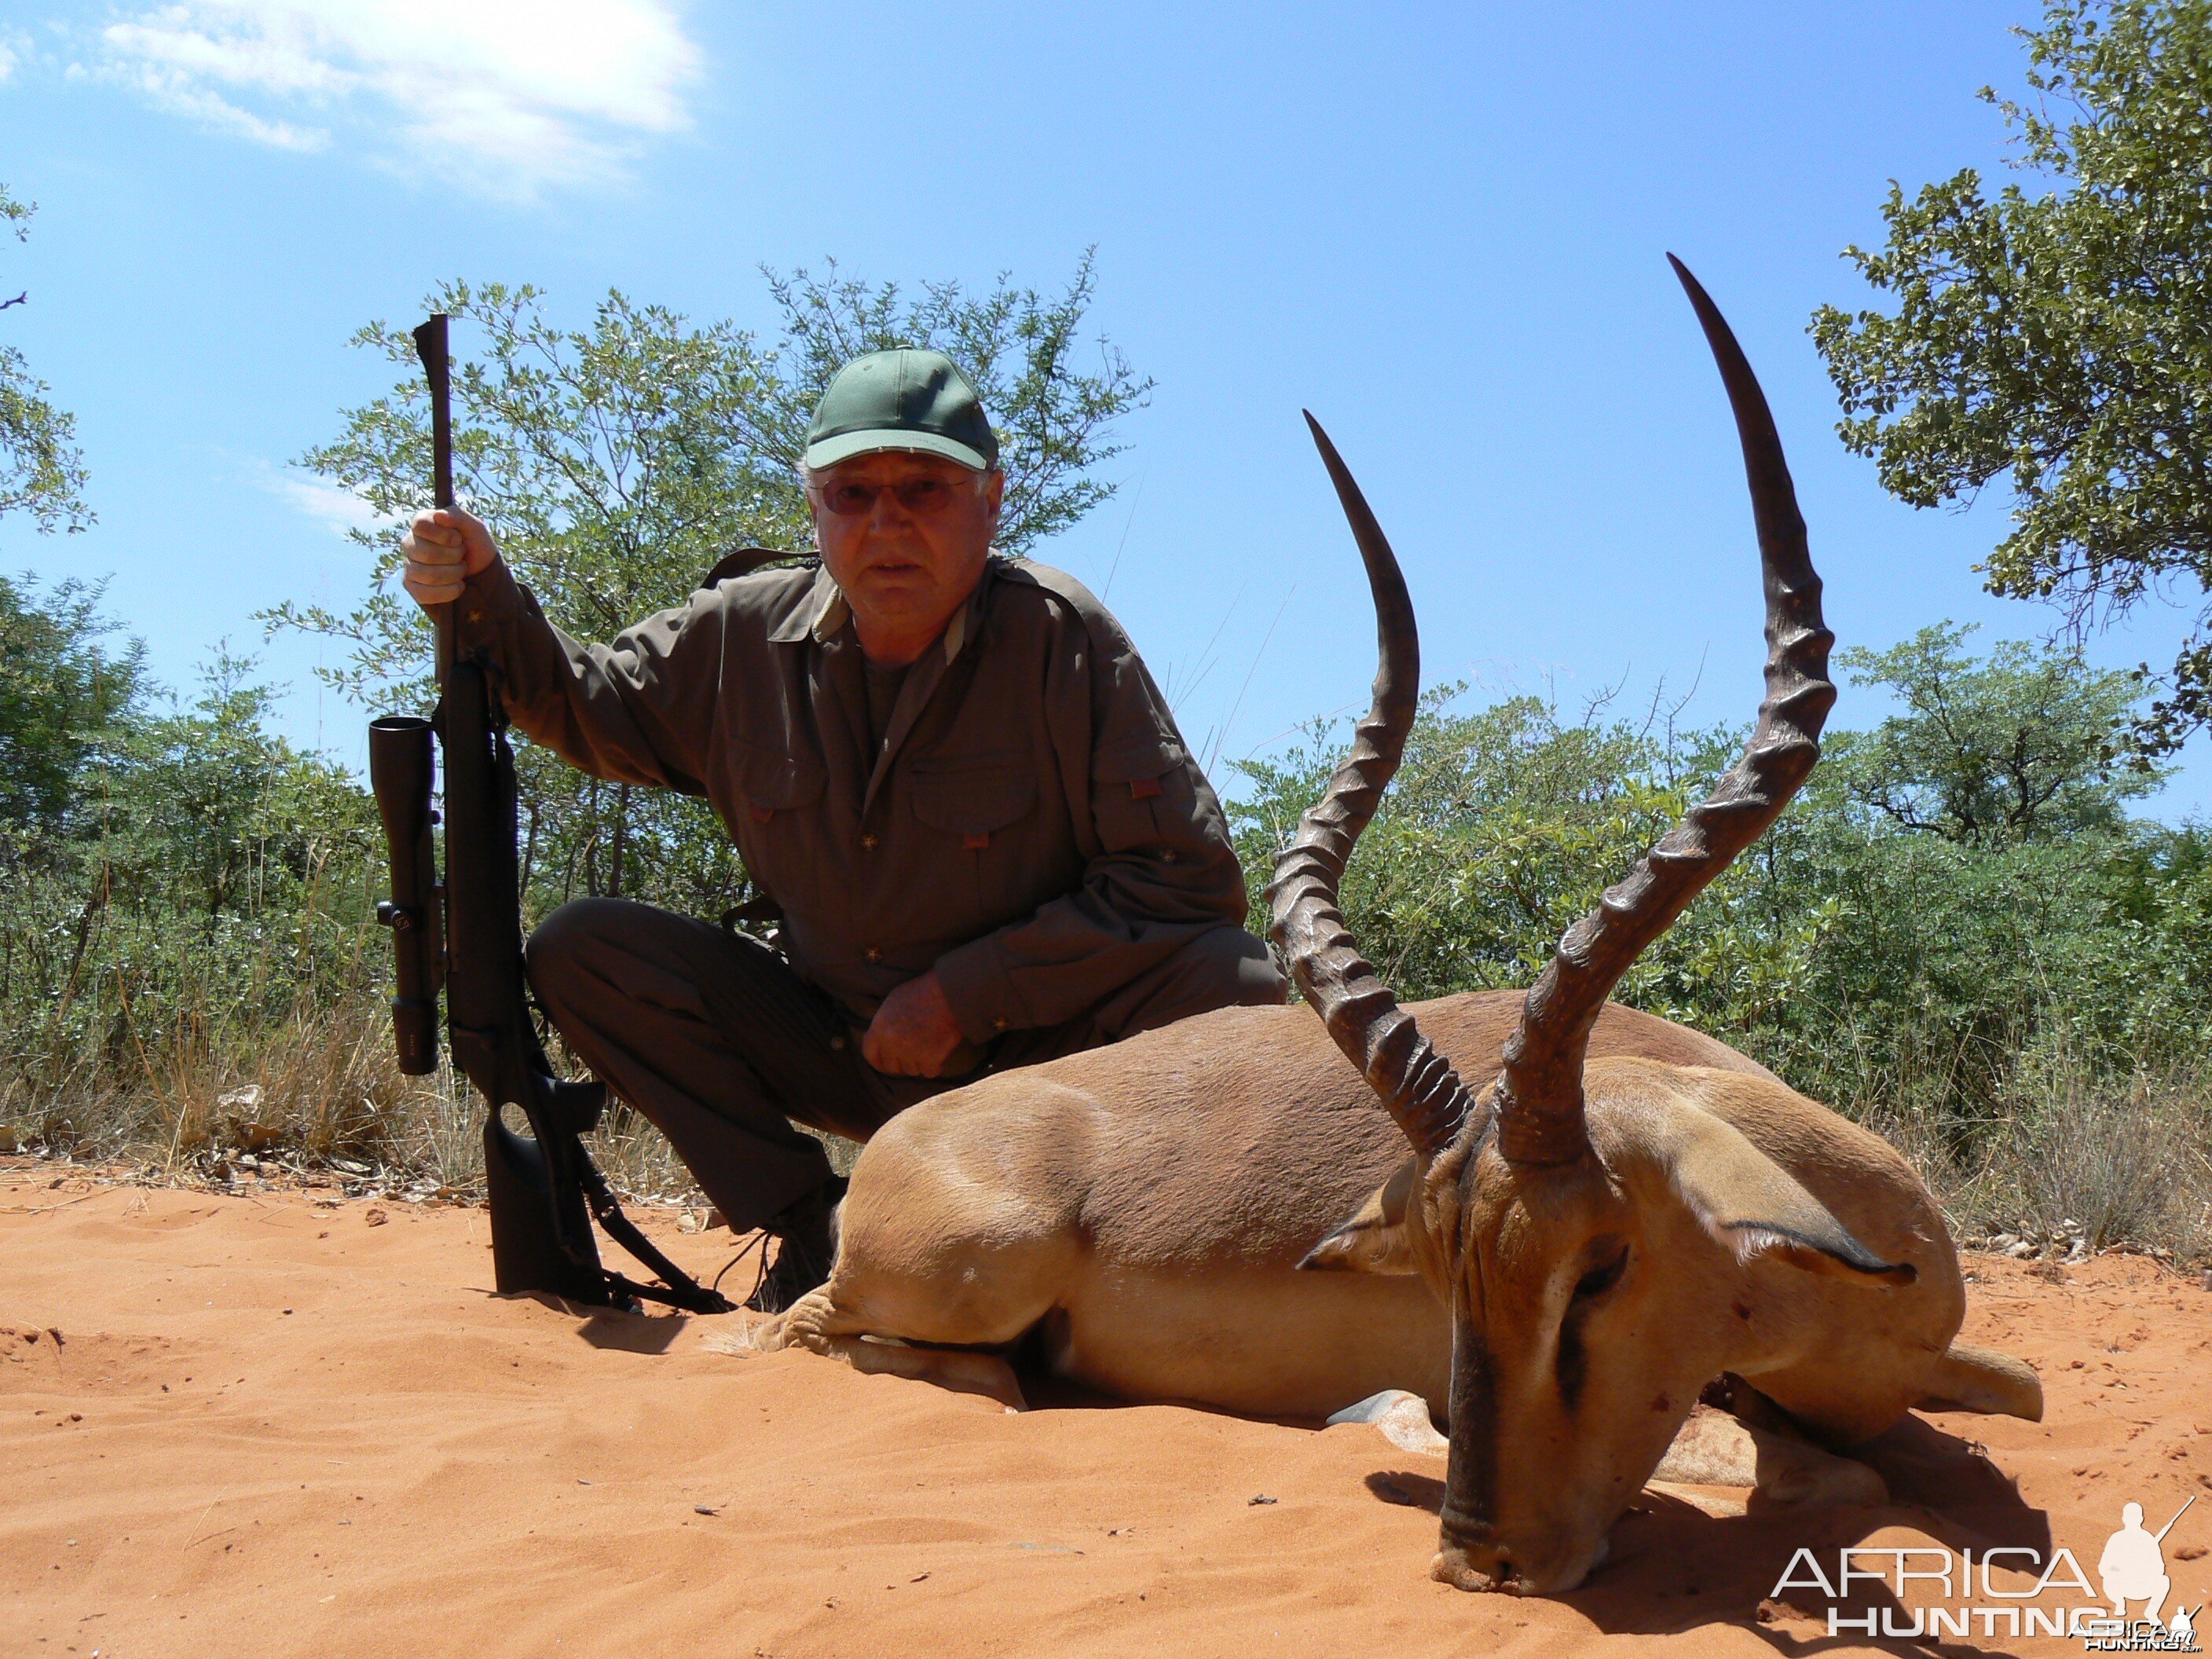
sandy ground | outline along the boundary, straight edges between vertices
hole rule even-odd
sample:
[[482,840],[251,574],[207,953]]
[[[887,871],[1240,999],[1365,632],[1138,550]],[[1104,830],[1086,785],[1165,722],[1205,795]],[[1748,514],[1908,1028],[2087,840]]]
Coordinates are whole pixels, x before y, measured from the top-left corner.
[[[1176,1408],[1066,1401],[1025,1413],[795,1352],[737,1358],[706,1346],[715,1321],[594,1317],[491,1295],[485,1215],[465,1208],[106,1187],[17,1158],[0,1174],[0,1655],[854,1655],[1573,1654],[1596,1648],[1698,1655],[1861,1651],[1863,1638],[1831,1639],[1817,1590],[1768,1596],[1798,1547],[2068,1545],[2091,1572],[2124,1501],[2141,1501],[2156,1526],[2192,1492],[2204,1498],[2166,1541],[2179,1606],[2212,1595],[2212,1293],[2136,1257],[2094,1260],[2053,1283],[2014,1263],[1979,1261],[1966,1334],[2035,1363],[2051,1399],[2044,1425],[1954,1417],[1904,1424],[1871,1454],[1898,1495],[1890,1509],[1728,1517],[1655,1491],[1615,1529],[1613,1559],[1580,1592],[1553,1601],[1462,1595],[1427,1579],[1443,1460],[1401,1453],[1369,1426],[1316,1430]],[[731,1254],[728,1234],[680,1234],[665,1212],[647,1224],[680,1261],[710,1272]],[[1977,1636],[1943,1650],[2081,1652],[2082,1644]],[[1844,1607],[1899,1607],[1862,1583]]]

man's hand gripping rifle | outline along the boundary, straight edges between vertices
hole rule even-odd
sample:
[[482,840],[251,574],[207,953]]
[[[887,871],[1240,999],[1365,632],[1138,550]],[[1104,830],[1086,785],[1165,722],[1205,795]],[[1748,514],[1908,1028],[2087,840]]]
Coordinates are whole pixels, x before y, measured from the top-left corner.
[[[496,1286],[501,1292],[547,1291],[585,1305],[631,1307],[642,1297],[699,1313],[730,1312],[733,1304],[678,1269],[628,1219],[581,1142],[605,1106],[605,1085],[555,1079],[532,1019],[525,975],[516,852],[516,779],[503,714],[483,653],[458,654],[453,605],[433,606],[440,700],[432,720],[393,715],[370,723],[370,772],[389,847],[393,894],[378,915],[392,931],[398,960],[392,1020],[402,1072],[426,1075],[438,1064],[438,996],[443,989],[454,1060],[488,1103],[483,1139]],[[447,317],[439,313],[413,332],[432,392],[435,505],[453,506]],[[662,1282],[640,1285],[602,1266],[586,1212]],[[445,881],[439,884],[433,827],[434,731],[445,754]],[[508,1106],[523,1113],[531,1135],[520,1136],[501,1117]]]

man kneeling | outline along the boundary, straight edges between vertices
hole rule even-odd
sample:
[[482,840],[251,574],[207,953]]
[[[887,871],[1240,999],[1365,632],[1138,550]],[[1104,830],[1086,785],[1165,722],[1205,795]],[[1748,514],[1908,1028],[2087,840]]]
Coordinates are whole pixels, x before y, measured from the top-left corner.
[[1222,1006],[1283,1001],[1284,988],[1262,943],[1243,930],[1246,895],[1219,805],[1133,646],[1097,599],[1065,574],[990,551],[1004,484],[994,434],[972,386],[941,354],[901,349],[863,356],[840,372],[817,408],[805,459],[819,567],[762,570],[717,581],[601,645],[579,643],[550,624],[501,561],[489,528],[458,508],[420,514],[404,542],[407,590],[425,606],[455,601],[459,648],[485,653],[511,719],[527,734],[593,776],[707,795],[736,841],[756,890],[781,916],[777,944],[629,901],[585,898],[554,911],[527,947],[532,984],[573,1051],[666,1135],[735,1231],[766,1226],[781,1243],[750,1307],[778,1311],[827,1277],[842,1182],[794,1121],[862,1141],[902,1108],[982,1074],[1092,1047]]

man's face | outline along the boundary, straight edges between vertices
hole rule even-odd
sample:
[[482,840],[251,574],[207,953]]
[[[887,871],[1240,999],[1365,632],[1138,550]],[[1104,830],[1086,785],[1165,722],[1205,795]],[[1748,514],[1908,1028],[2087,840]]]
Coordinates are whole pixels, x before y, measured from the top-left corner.
[[823,562],[861,622],[864,646],[872,633],[902,637],[927,630],[913,645],[918,651],[967,599],[980,579],[997,520],[1004,475],[976,472],[939,456],[884,451],[853,459],[811,477],[808,492]]

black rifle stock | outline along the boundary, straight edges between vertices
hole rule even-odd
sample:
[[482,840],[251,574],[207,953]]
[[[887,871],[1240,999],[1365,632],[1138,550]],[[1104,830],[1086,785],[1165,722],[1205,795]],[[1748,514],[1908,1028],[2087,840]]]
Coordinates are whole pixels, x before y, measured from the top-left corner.
[[[434,607],[440,701],[433,720],[391,716],[371,722],[371,776],[386,834],[393,893],[378,917],[392,929],[397,957],[393,1027],[403,1072],[421,1075],[436,1068],[438,997],[442,988],[453,1061],[487,1102],[483,1140],[496,1287],[501,1292],[547,1291],[586,1305],[630,1306],[641,1296],[698,1312],[727,1312],[732,1304],[683,1273],[636,1231],[581,1143],[605,1104],[604,1085],[556,1079],[536,1034],[525,976],[516,845],[517,783],[504,718],[483,653],[457,651],[452,605]],[[432,389],[435,505],[453,507],[447,317],[439,313],[413,334]],[[665,1283],[638,1285],[601,1265],[590,1217]],[[438,884],[433,828],[433,732],[444,755],[445,881]],[[520,1109],[531,1133],[520,1135],[502,1116],[507,1108]]]

